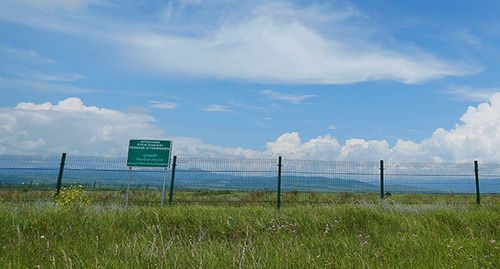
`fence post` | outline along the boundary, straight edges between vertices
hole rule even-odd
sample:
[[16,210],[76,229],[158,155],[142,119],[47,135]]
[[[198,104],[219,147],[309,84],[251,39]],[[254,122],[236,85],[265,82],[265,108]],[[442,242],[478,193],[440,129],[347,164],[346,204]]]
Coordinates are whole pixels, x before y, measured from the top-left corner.
[[168,168],[166,167],[165,166],[164,175],[162,188],[161,203],[161,207],[164,207],[166,194],[166,183],[168,172]]
[[129,167],[128,171],[127,180],[127,188],[125,196],[125,207],[128,208],[129,204],[130,187],[130,183],[132,178],[132,167]]
[[174,156],[173,159],[172,170],[170,186],[169,193],[169,199],[168,203],[170,208],[172,206],[173,198],[174,184],[175,172],[177,164],[176,165],[177,160],[177,156]]
[[282,169],[282,158],[283,157],[279,156],[278,161],[278,181],[277,198],[277,209],[280,210],[281,204],[281,187],[282,175],[281,177]]
[[384,164],[383,160],[380,160],[380,196],[381,200],[384,200]]
[[62,179],[64,170],[66,155],[66,153],[62,153],[58,177],[57,179],[56,192],[56,197],[59,196],[62,185]]
[[476,195],[476,202],[479,206],[480,202],[480,197],[479,180],[479,173],[478,162],[476,159],[474,162],[475,177]]

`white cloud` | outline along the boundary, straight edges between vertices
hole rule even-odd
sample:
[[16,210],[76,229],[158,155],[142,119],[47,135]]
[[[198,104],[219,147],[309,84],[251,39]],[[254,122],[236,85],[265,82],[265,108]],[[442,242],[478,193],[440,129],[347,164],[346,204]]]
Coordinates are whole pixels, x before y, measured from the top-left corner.
[[384,140],[380,141],[376,140],[371,140],[367,141],[363,139],[357,139],[353,138],[346,141],[342,148],[341,154],[337,156],[337,160],[371,160],[386,159],[389,151],[389,146],[388,142]]
[[488,103],[482,103],[475,107],[469,107],[460,119],[461,123],[449,130],[441,128],[435,130],[431,136],[419,142],[400,140],[392,147],[384,140],[376,140],[350,139],[346,141],[344,145],[339,145],[336,139],[329,136],[320,137],[301,143],[298,133],[288,133],[281,136],[275,141],[267,144],[267,151],[275,155],[279,154],[292,157],[305,158],[309,157],[321,159],[340,160],[375,160],[382,159],[400,161],[427,161],[431,162],[454,161],[458,162],[475,160],[490,161],[500,161],[500,109],[500,92],[496,92],[490,99]]
[[436,155],[445,160],[449,159],[458,160],[474,159],[485,160],[500,160],[500,130],[500,91],[491,97],[489,103],[482,103],[475,107],[469,107],[465,114],[460,119],[462,123],[457,125],[452,129],[448,131],[440,128],[435,131],[430,138],[423,140],[421,144],[428,155]]
[[[178,30],[179,27],[189,27],[188,16],[178,16],[185,19],[158,29],[158,23],[126,22],[92,13],[92,8],[87,12],[44,12],[26,11],[9,2],[0,13],[0,19],[7,21],[99,40],[115,47],[119,55],[125,55],[138,69],[161,74],[183,74],[202,77],[248,81],[265,83],[308,84],[341,84],[375,80],[392,80],[407,83],[415,83],[448,76],[459,76],[479,72],[481,68],[465,63],[454,63],[418,49],[415,45],[403,43],[387,45],[380,37],[386,35],[384,31],[371,26],[373,22],[354,8],[339,10],[331,6],[296,6],[290,3],[278,2],[235,5],[240,8],[222,9],[208,4],[194,5],[198,8],[208,8],[207,12],[199,14],[215,13],[206,19],[207,27],[200,29],[203,18],[196,19],[196,25],[187,33]],[[68,10],[77,9],[83,5],[89,6],[86,1],[73,0],[68,3]],[[65,7],[60,0],[53,5]]]
[[280,100],[288,102],[292,104],[299,104],[303,102],[304,100],[315,97],[317,96],[313,95],[300,95],[286,94],[271,90],[263,90],[259,92],[263,95],[270,97],[271,99]]
[[314,138],[304,143],[302,143],[298,133],[296,132],[284,134],[277,138],[276,141],[266,143],[266,152],[270,155],[281,155],[292,158],[301,159],[334,159],[341,151],[341,147],[337,140],[328,135]]
[[[450,130],[439,128],[429,137],[419,142],[399,140],[392,147],[386,140],[368,140],[352,138],[341,144],[331,135],[319,136],[303,142],[297,132],[286,133],[266,144],[266,149],[262,151],[240,148],[231,148],[208,144],[197,138],[183,137],[173,137],[175,154],[186,156],[209,157],[232,157],[255,158],[275,157],[281,155],[287,158],[333,160],[378,160],[439,162],[446,161],[461,162],[474,160],[487,161],[500,161],[500,97],[500,91],[491,97],[489,102],[480,104],[476,107],[469,107],[460,119],[460,123]],[[110,155],[124,155],[126,151],[126,144],[129,138],[165,138],[165,131],[156,126],[153,116],[140,113],[129,113],[116,110],[84,105],[79,98],[69,98],[56,104],[48,102],[37,104],[27,102],[19,103],[16,107],[0,109],[0,153],[24,153],[69,152],[73,154]]]
[[329,125],[327,129],[330,130],[336,130],[337,128],[337,126],[335,125]]
[[201,109],[202,111],[213,112],[231,112],[231,111],[227,106],[218,104],[212,104],[214,105],[210,105]]
[[49,102],[37,104],[27,102],[18,104],[15,108],[0,109],[0,152],[15,153],[31,153],[36,152],[45,153],[49,152],[54,153],[67,152],[75,154],[108,155],[121,155],[125,153],[128,139],[138,137],[151,138],[164,137],[164,132],[154,125],[155,119],[149,115],[123,112],[111,109],[87,106],[78,98],[69,98],[54,104]]
[[187,137],[175,137],[173,149],[176,155],[182,156],[199,157],[221,157],[232,158],[236,157],[243,158],[261,158],[265,156],[265,153],[249,149],[245,149],[240,147],[232,148],[208,144],[197,138]]
[[458,97],[462,99],[473,101],[486,101],[490,99],[492,95],[496,93],[496,92],[500,92],[500,88],[476,88],[465,86],[453,86],[439,92],[451,95]]
[[294,18],[277,18],[272,14],[260,14],[247,20],[224,25],[207,35],[199,37],[189,37],[147,32],[131,34],[127,41],[130,47],[130,54],[141,64],[155,70],[161,70],[167,73],[179,73],[226,79],[238,79],[268,83],[317,84],[341,84],[372,80],[394,80],[409,83],[414,83],[446,76],[458,76],[473,72],[478,72],[477,68],[470,68],[456,64],[451,64],[427,53],[419,51],[404,52],[386,49],[381,46],[373,46],[369,40],[357,40],[355,44],[344,38],[348,33],[337,36],[328,37],[302,23]]
[[160,109],[169,110],[176,109],[178,106],[178,104],[173,102],[164,102],[154,101],[150,101],[151,104],[150,107]]

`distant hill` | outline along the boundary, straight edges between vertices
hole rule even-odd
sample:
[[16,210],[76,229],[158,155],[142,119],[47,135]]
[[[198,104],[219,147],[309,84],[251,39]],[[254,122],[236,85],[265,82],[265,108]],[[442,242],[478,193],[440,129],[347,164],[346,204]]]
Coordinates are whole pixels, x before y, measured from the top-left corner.
[[[277,177],[272,173],[250,172],[213,172],[197,169],[178,170],[175,179],[176,188],[191,190],[252,190],[275,191],[277,187]],[[379,192],[379,179],[369,178],[349,179],[334,177],[302,175],[286,175],[282,176],[282,191],[339,192]],[[431,192],[468,193],[475,193],[475,184],[473,179],[446,179],[430,178],[417,178],[412,180],[393,178],[387,178],[385,182],[385,191],[395,192],[433,193]],[[87,188],[126,188],[128,174],[127,170],[108,170],[68,169],[64,171],[63,185],[75,183],[83,185]],[[10,185],[39,187],[44,186],[53,188],[56,184],[58,169],[0,169],[0,185],[6,186]],[[165,172],[160,170],[137,170],[132,173],[131,187],[136,188],[158,188],[162,186]],[[480,188],[482,193],[500,193],[500,178],[480,179]],[[170,181],[170,172],[167,172],[167,185]]]

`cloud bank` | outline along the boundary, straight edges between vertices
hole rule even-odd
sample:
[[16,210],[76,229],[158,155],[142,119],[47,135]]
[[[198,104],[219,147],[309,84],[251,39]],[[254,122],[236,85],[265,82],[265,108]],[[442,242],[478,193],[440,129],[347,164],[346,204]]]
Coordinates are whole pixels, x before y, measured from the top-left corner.
[[[385,47],[382,43],[375,42],[372,36],[361,36],[355,32],[363,32],[355,26],[346,27],[353,15],[327,22],[320,26],[315,27],[305,22],[310,16],[327,17],[321,11],[315,10],[306,16],[291,4],[279,3],[271,3],[255,7],[250,14],[239,20],[231,20],[203,34],[194,37],[154,32],[135,32],[125,39],[131,55],[140,63],[147,66],[152,70],[161,70],[167,73],[177,73],[224,79],[233,79],[266,83],[309,84],[343,84],[374,80],[392,80],[408,83],[415,83],[447,76],[459,76],[478,71],[477,69],[450,63],[429,53],[408,47],[398,50]],[[321,26],[343,29],[329,35],[321,31]]]
[[296,158],[342,160],[373,160],[382,159],[398,161],[427,161],[432,162],[455,161],[459,162],[475,160],[488,161],[500,161],[500,91],[490,97],[489,102],[480,104],[476,107],[469,107],[460,119],[460,123],[450,130],[446,130],[442,128],[435,130],[431,136],[419,142],[399,139],[392,148],[386,140],[379,140],[349,139],[342,145],[334,138],[328,135],[315,138],[305,142],[301,141],[299,134],[295,132],[284,134],[272,142],[267,143],[267,152]]
[[[41,4],[37,1],[28,0],[21,2],[7,1],[0,8],[0,20],[81,37],[110,45],[123,62],[131,61],[131,66],[136,66],[138,70],[164,75],[180,74],[198,77],[237,80],[261,83],[304,84],[343,84],[377,80],[389,80],[407,83],[416,83],[449,76],[460,76],[478,72],[482,69],[467,63],[460,63],[438,57],[402,40],[382,38],[388,33],[373,26],[374,22],[355,7],[344,7],[329,5],[307,5],[299,6],[289,2],[252,2],[235,4],[228,7],[217,1],[195,5],[186,14],[182,13],[174,17],[169,10],[166,20],[128,21],[109,15],[94,7],[97,1],[56,1],[50,4]],[[167,3],[165,10],[172,8]]]
[[48,102],[40,104],[28,103],[19,103],[14,109],[0,109],[0,153],[55,153],[66,152],[76,154],[117,155],[123,155],[124,142],[135,137],[163,137],[163,131],[154,125],[155,119],[149,115],[125,112],[92,106],[87,106],[78,98],[69,98],[54,104]]
[[[319,136],[304,142],[297,131],[283,134],[274,141],[268,142],[264,151],[240,148],[231,148],[208,144],[197,138],[185,137],[173,137],[175,153],[184,156],[257,158],[283,156],[287,158],[330,160],[377,160],[442,162],[449,161],[459,162],[475,160],[486,161],[500,161],[500,96],[500,92],[493,95],[488,102],[482,103],[475,107],[469,107],[454,128],[447,130],[440,128],[434,131],[431,136],[419,142],[399,140],[392,147],[386,140],[367,140],[356,138],[351,138],[342,143],[330,135]],[[129,138],[167,138],[166,131],[156,126],[154,117],[146,114],[127,112],[85,105],[79,98],[69,98],[54,104],[48,102],[40,104],[28,103],[19,103],[16,107],[0,109],[0,153],[54,153],[67,152],[73,154],[112,155],[125,155]]]

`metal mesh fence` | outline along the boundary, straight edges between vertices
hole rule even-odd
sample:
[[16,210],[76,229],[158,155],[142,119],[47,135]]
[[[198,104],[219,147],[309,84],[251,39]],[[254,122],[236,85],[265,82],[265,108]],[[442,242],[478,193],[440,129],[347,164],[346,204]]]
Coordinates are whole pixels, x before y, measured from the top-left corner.
[[[254,202],[276,202],[278,189],[278,159],[232,159],[210,158],[187,158],[179,157],[177,161],[173,192],[175,202],[235,202],[239,203]],[[379,201],[381,189],[380,162],[329,161],[282,159],[281,174],[281,198],[283,202],[323,202],[332,203],[353,201],[355,196],[364,201]],[[168,197],[173,168],[151,168],[133,167],[131,171],[126,165],[126,157],[104,157],[67,155],[65,163],[61,187],[80,184],[88,191],[106,191],[113,194],[116,199],[122,201],[128,182],[132,191],[131,202],[140,201],[159,204],[164,181]],[[468,195],[476,193],[475,171],[474,163],[409,163],[387,162],[384,166],[383,194],[399,194],[403,195],[424,194],[464,194]],[[61,155],[0,155],[0,188],[9,189],[55,190],[61,161]],[[500,164],[486,163],[479,165],[480,193],[485,194],[492,194],[496,197],[500,190]],[[467,202],[475,200],[467,198]]]
[[392,162],[384,164],[384,175],[385,191],[389,193],[475,193],[475,175],[473,163],[399,163]]
[[488,163],[480,164],[479,168],[480,188],[481,193],[500,193],[500,164]]
[[68,155],[65,166],[63,181],[63,186],[74,185],[81,185],[88,189],[111,190],[117,189],[125,191],[130,174],[130,189],[161,189],[165,175],[169,173],[163,168],[134,167],[129,173],[126,163],[126,158],[122,157],[106,157],[84,156],[74,156]]
[[250,191],[276,191],[276,184],[277,164],[275,159],[218,159],[178,158],[175,180],[175,185],[176,189],[187,190],[227,190]]
[[377,192],[379,188],[379,164],[376,162],[352,162],[330,161],[300,160],[291,160],[283,159],[282,191],[287,192],[360,192],[364,193],[369,192]]
[[[176,195],[176,201],[192,202],[194,201],[217,202],[259,202],[269,202],[273,200],[272,196],[268,194],[276,191],[276,186],[277,164],[275,159],[250,159],[186,158],[178,158],[174,183]],[[253,196],[242,196],[241,192],[254,192]],[[188,191],[195,195],[185,195]]]
[[41,155],[37,156],[27,155],[0,155],[0,187],[7,188],[17,188],[21,187],[41,189],[48,189],[55,188],[61,157],[57,155]]

